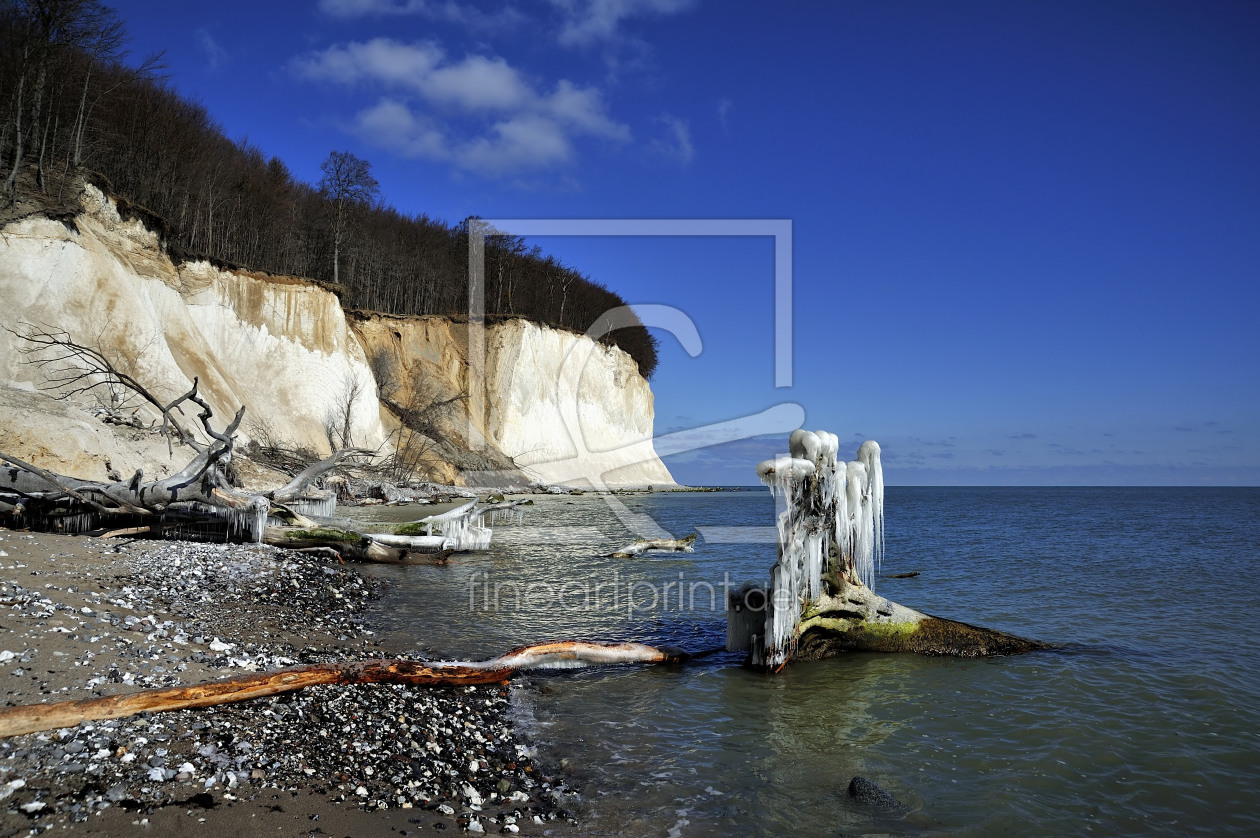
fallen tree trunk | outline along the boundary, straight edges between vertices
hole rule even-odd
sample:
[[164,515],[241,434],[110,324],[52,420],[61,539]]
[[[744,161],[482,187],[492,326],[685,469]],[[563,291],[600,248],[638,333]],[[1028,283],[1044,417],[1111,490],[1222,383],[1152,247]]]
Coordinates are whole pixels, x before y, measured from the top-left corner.
[[[0,471],[0,500],[11,506],[21,506],[21,516],[38,522],[45,519],[68,519],[72,526],[81,522],[78,515],[151,517],[178,511],[198,513],[207,521],[227,520],[259,541],[271,502],[298,501],[316,479],[351,455],[366,453],[360,449],[344,449],[313,465],[288,484],[270,493],[252,496],[235,491],[224,473],[234,454],[236,432],[246,410],[242,406],[222,433],[212,427],[213,410],[198,394],[198,383],[195,378],[192,389],[175,402],[191,401],[202,409],[198,417],[211,444],[197,447],[194,456],[177,474],[147,482],[141,469],[128,480],[108,483],[53,474],[0,451],[0,460],[10,466]],[[80,531],[97,528],[85,525]]]
[[382,659],[335,664],[315,664],[253,675],[239,676],[192,686],[145,691],[137,693],[0,709],[0,738],[41,731],[74,726],[82,722],[122,718],[145,712],[161,712],[233,703],[328,684],[402,684],[426,686],[459,686],[505,683],[519,670],[628,663],[662,663],[683,661],[687,656],[680,651],[630,643],[597,643],[572,641],[532,645],[515,649],[497,658],[479,662],[432,662]]

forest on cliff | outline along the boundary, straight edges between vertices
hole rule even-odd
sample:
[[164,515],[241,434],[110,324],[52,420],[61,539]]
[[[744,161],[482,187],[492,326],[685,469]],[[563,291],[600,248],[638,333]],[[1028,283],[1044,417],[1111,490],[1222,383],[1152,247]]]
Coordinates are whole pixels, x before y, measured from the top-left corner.
[[[177,92],[163,77],[160,55],[133,61],[124,25],[112,9],[96,0],[0,0],[0,207],[12,211],[23,196],[43,208],[65,207],[79,180],[92,180],[118,199],[121,211],[140,217],[159,233],[175,262],[207,259],[219,265],[335,283],[346,307],[404,315],[469,316],[469,218],[457,224],[401,212],[384,201],[368,163],[347,152],[331,152],[317,184],[297,179],[282,161],[244,140],[232,140],[204,107]],[[620,295],[514,236],[488,235],[484,255],[485,314],[489,319],[517,317],[576,332],[586,332],[606,311],[627,304]],[[615,330],[601,339],[630,353],[646,378],[657,365],[656,341],[641,324]]]

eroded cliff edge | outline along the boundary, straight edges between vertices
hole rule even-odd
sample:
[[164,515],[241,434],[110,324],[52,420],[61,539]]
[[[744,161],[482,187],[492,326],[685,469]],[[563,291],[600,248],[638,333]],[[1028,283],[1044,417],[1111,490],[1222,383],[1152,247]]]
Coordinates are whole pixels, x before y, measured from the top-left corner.
[[[478,485],[541,484],[613,488],[674,485],[670,474],[651,448],[653,405],[651,390],[628,354],[580,336],[517,319],[486,325],[484,389],[476,399],[476,376],[468,373],[468,325],[439,317],[410,318],[343,311],[336,294],[314,282],[217,268],[203,261],[173,265],[157,237],[139,221],[121,218],[113,202],[92,186],[85,187],[82,212],[68,223],[33,214],[0,229],[0,326],[20,332],[25,324],[66,332],[79,342],[99,347],[164,398],[173,398],[198,377],[202,393],[221,417],[245,405],[244,437],[268,436],[326,453],[330,423],[349,431],[355,444],[387,451],[420,430],[429,478],[444,482]],[[0,448],[59,472],[104,478],[106,469],[125,472],[169,460],[164,441],[152,434],[103,424],[92,416],[93,399],[57,403],[43,392],[47,370],[29,363],[20,341],[7,333],[0,349]]]

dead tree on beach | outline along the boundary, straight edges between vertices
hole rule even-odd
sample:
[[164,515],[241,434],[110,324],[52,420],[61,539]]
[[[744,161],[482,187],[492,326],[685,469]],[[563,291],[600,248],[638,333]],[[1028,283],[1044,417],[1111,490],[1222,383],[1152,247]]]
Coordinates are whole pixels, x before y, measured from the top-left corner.
[[[371,450],[347,446],[304,468],[285,485],[259,493],[240,492],[228,476],[245,407],[241,407],[222,431],[213,426],[214,411],[199,393],[199,382],[168,403],[98,348],[74,340],[66,333],[26,324],[22,331],[12,332],[28,362],[41,368],[47,388],[63,399],[106,391],[115,408],[134,396],[151,406],[161,416],[161,430],[173,455],[172,438],[193,451],[192,459],[174,475],[148,481],[142,469],[126,480],[98,481],[53,473],[1,451],[0,460],[9,467],[0,471],[0,523],[53,531],[99,535],[162,535],[172,532],[223,531],[224,537],[266,543],[294,549],[326,551],[351,560],[400,563],[412,556],[443,556],[462,545],[430,527],[424,534],[399,528],[386,536],[320,526],[302,512],[335,508],[335,494],[315,487],[318,480],[342,465],[375,455]],[[473,531],[481,510],[468,510],[467,530]],[[185,406],[199,411],[191,422],[184,414]]]

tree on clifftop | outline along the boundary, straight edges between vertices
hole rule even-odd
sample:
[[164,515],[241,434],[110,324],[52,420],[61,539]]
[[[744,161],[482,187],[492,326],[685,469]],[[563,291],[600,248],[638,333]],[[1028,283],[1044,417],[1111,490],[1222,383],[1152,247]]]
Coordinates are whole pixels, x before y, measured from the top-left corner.
[[339,266],[341,247],[347,233],[353,209],[372,206],[379,193],[379,184],[370,172],[371,164],[349,152],[333,151],[321,166],[324,175],[319,184],[320,191],[333,203],[334,283],[340,283]]
[[[84,55],[103,64],[116,64],[124,53],[125,33],[115,13],[97,0],[0,0],[0,50],[13,53],[15,71],[3,125],[1,147],[10,144],[11,164],[3,187],[11,193],[28,155],[37,165],[40,187],[44,189],[44,170],[49,142],[56,143],[57,103],[73,96],[66,88],[74,69],[82,69]],[[78,111],[71,133],[76,166],[82,159],[83,130],[91,73],[83,69]]]

